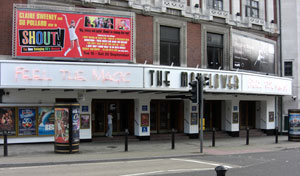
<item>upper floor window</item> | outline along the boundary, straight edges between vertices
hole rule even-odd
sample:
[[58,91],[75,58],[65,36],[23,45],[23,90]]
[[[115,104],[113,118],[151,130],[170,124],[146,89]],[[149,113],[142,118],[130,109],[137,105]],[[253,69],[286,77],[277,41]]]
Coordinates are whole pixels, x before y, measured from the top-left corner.
[[207,68],[218,69],[222,68],[223,56],[223,35],[219,34],[211,33],[207,33]]
[[171,27],[165,26],[160,26],[160,64],[163,65],[169,65],[180,66],[180,28]]
[[289,61],[290,62],[284,62],[284,75],[287,76],[293,76],[293,63]]
[[246,16],[249,17],[259,18],[259,2],[256,0],[247,0],[246,9]]
[[208,8],[210,8],[218,10],[223,10],[223,0],[208,0]]

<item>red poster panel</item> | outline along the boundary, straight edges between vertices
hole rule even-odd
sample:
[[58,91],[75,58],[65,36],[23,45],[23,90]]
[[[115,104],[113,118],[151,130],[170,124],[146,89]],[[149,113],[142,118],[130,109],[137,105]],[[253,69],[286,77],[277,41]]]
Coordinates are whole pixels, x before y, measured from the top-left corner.
[[21,58],[38,58],[70,60],[91,61],[117,60],[128,61],[132,61],[132,18],[129,16],[118,16],[81,14],[31,10],[25,10],[17,9],[16,12],[14,34],[14,56]]

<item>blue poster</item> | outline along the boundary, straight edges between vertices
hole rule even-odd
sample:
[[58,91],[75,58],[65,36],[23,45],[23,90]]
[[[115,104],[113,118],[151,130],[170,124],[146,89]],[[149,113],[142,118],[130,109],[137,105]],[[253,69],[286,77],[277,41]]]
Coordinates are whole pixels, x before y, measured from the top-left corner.
[[18,131],[19,136],[32,135],[36,135],[36,109],[34,108],[19,108],[18,112],[19,116],[19,120],[18,124],[19,132]]
[[38,112],[38,134],[41,135],[54,135],[54,123],[55,125],[54,111],[53,107],[39,107]]

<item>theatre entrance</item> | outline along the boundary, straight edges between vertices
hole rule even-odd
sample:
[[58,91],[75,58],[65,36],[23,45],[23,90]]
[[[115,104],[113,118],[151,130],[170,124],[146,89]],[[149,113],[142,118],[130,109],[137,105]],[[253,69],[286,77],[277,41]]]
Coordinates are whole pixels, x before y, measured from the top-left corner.
[[204,110],[205,126],[205,130],[211,130],[214,128],[217,130],[221,130],[221,107],[222,101],[209,100],[205,100],[204,103]]
[[170,132],[173,128],[179,132],[183,132],[184,128],[184,123],[183,125],[184,117],[184,102],[180,100],[174,100],[170,101],[162,100],[152,100],[150,104],[150,127],[151,133],[166,133]]
[[240,101],[239,106],[240,125],[240,129],[246,129],[247,127],[251,128],[255,128],[256,110],[256,102],[254,101]]
[[134,101],[132,100],[93,100],[92,103],[92,128],[93,136],[101,136],[105,135],[106,132],[108,127],[107,116],[109,112],[111,112],[113,117],[113,135],[123,135],[125,131],[125,129],[129,129],[129,134],[134,134]]

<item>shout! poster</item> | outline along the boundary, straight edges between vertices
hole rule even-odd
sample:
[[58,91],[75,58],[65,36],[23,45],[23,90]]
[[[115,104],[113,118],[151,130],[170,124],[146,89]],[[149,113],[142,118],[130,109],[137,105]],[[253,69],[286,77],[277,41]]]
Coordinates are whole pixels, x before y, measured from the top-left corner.
[[24,58],[35,58],[39,59],[44,58],[48,59],[77,60],[83,61],[87,60],[92,61],[115,60],[131,61],[132,57],[132,16],[115,16],[111,14],[86,14],[71,12],[42,11],[30,9],[26,10],[17,8],[15,13],[14,44],[14,56]]
[[54,135],[54,111],[53,107],[39,107],[38,112],[38,134],[41,135]]
[[18,109],[19,117],[18,127],[19,129],[18,134],[19,136],[30,135],[36,135],[36,109],[34,108],[20,108]]
[[69,143],[69,109],[67,108],[55,108],[55,142],[58,143]]

